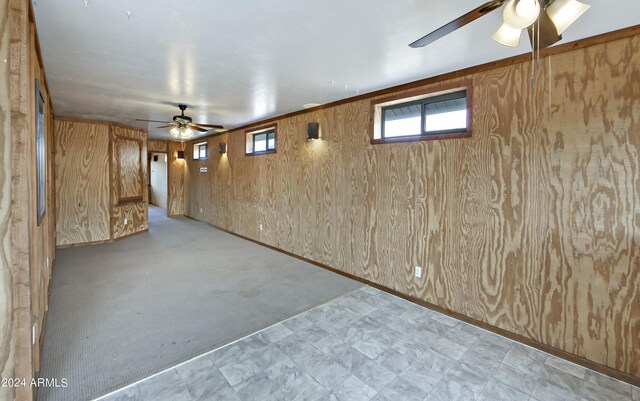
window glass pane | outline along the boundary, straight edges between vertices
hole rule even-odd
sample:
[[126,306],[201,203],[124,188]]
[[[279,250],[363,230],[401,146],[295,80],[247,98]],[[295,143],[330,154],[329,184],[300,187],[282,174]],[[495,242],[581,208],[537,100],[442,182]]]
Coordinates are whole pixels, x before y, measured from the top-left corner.
[[275,132],[269,132],[267,136],[268,138],[268,145],[267,145],[269,150],[274,150],[275,148]]
[[383,109],[384,117],[383,137],[387,138],[396,137],[421,135],[421,104],[417,104],[401,105],[388,107]]
[[199,154],[201,159],[203,159],[207,157],[207,146],[205,143],[204,145],[200,145],[200,154]]
[[199,159],[199,146],[197,145],[195,145],[193,149],[193,159],[195,160]]
[[436,98],[438,100],[434,102],[425,103],[425,125],[424,129],[426,133],[438,132],[454,130],[465,130],[467,127],[467,108],[466,91],[464,91]]
[[256,152],[266,151],[267,149],[267,135],[263,133],[264,134],[258,134],[254,135],[254,147],[253,151]]

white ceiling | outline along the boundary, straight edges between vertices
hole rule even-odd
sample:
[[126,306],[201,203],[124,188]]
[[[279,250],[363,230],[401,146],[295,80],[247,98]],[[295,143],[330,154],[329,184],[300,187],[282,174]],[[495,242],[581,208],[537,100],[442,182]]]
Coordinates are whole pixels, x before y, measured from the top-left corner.
[[[179,102],[190,105],[188,112],[196,122],[218,124],[230,128],[300,109],[307,103],[325,103],[530,51],[525,35],[519,49],[506,48],[492,41],[490,36],[501,24],[501,11],[497,11],[422,49],[410,49],[409,43],[481,4],[487,0],[253,0],[89,0],[85,8],[85,0],[33,0],[46,71],[56,116],[113,121],[148,129],[151,138],[168,139],[168,131],[155,129],[158,124],[136,123],[135,118],[171,121]],[[591,9],[565,33],[563,43],[640,23],[637,0],[583,0],[592,5]]]

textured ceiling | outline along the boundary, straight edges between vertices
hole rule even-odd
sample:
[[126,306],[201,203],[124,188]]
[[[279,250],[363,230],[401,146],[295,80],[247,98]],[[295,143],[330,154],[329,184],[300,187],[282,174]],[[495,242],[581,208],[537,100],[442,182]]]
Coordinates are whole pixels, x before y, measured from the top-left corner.
[[[168,139],[168,130],[155,128],[159,124],[138,123],[135,119],[169,120],[179,110],[174,106],[181,102],[190,105],[188,112],[196,122],[221,124],[229,128],[298,110],[308,103],[326,103],[383,88],[519,54],[529,50],[525,39],[519,49],[506,48],[492,41],[489,36],[501,25],[501,11],[497,11],[423,49],[410,49],[409,43],[484,2],[476,0],[277,0],[265,1],[231,0],[88,0],[85,8],[85,0],[34,0],[34,9],[55,113],[59,116],[113,121],[148,129],[151,137]],[[640,23],[637,0],[585,0],[593,7],[565,33],[562,43],[634,25]]]

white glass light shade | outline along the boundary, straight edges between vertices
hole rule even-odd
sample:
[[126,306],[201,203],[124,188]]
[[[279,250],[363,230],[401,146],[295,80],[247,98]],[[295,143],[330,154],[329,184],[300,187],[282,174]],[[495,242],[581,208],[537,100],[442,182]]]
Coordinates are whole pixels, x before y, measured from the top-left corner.
[[510,0],[506,5],[503,14],[504,22],[512,28],[519,29],[524,29],[529,27],[537,20],[540,13],[540,3],[536,0]]
[[512,47],[517,47],[519,46],[522,33],[522,29],[517,29],[512,27],[505,23],[499,28],[499,30],[492,35],[493,40],[505,46]]
[[583,4],[576,0],[556,0],[548,6],[546,10],[550,18],[555,25],[559,34],[561,34],[583,14],[590,8],[590,5]]
[[170,134],[175,138],[180,139],[187,139],[192,137],[195,133],[195,131],[188,127],[175,127],[170,130]]
[[193,136],[195,132],[190,128],[187,127],[182,130],[181,138],[183,139],[187,139]]

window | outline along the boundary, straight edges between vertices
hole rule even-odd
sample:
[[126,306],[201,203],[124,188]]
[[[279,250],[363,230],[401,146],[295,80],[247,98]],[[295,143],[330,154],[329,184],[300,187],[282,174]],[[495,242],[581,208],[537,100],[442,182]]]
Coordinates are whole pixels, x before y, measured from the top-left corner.
[[276,126],[270,126],[246,132],[246,155],[255,155],[272,153],[276,152],[277,143]]
[[374,104],[374,112],[375,118],[372,143],[454,138],[470,136],[471,131],[468,89],[460,88],[434,94],[424,94],[410,97],[396,98]]
[[208,155],[208,149],[207,142],[204,142],[200,143],[194,144],[193,151],[193,160],[203,160],[207,159]]

